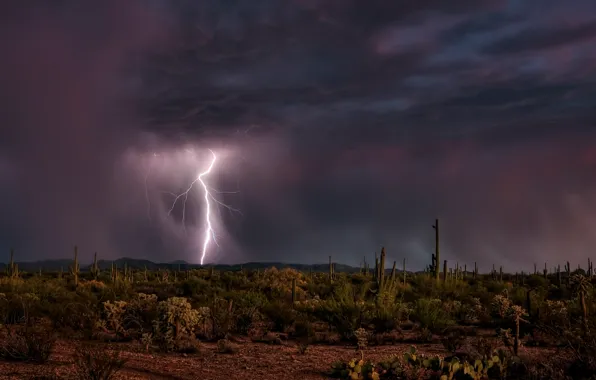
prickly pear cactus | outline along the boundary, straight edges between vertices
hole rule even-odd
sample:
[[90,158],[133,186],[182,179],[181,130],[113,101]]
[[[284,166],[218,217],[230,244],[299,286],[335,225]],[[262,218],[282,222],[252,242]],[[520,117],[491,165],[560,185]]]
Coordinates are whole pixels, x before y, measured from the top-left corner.
[[380,380],[380,375],[373,363],[360,359],[353,359],[347,363],[339,362],[333,365],[331,376],[335,378],[353,380]]

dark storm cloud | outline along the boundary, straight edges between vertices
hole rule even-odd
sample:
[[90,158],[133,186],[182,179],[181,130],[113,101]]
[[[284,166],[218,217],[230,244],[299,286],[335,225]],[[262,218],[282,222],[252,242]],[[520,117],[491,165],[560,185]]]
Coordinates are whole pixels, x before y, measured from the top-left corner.
[[[225,197],[244,212],[242,217],[224,217],[235,252],[225,256],[226,242],[222,242],[222,260],[324,261],[329,254],[346,263],[357,264],[361,257],[386,245],[392,259],[406,258],[419,269],[428,262],[432,248],[434,218],[440,217],[444,226],[443,251],[449,261],[479,262],[485,270],[495,263],[511,267],[540,261],[585,260],[596,240],[596,200],[591,194],[596,186],[591,174],[596,163],[593,108],[596,104],[595,2],[589,1],[402,1],[272,0],[251,2],[225,1],[155,2],[165,20],[157,29],[172,36],[166,43],[147,39],[114,48],[119,62],[134,63],[131,103],[116,108],[92,106],[90,115],[105,117],[106,110],[120,109],[133,116],[135,128],[156,135],[153,145],[195,142],[202,146],[223,145],[243,156],[223,174],[222,184],[240,183],[241,197]],[[113,248],[139,249],[132,241],[158,239],[143,220],[145,211],[142,199],[126,210],[126,217]],[[99,73],[102,79],[122,80],[120,71],[98,65],[74,65],[76,74]],[[94,179],[103,183],[85,191],[96,196],[124,187],[103,181],[108,177],[103,160]],[[37,77],[8,110],[30,107],[42,80]],[[120,17],[123,30],[146,27],[132,12]],[[119,142],[113,150],[139,141],[134,137],[118,139],[120,124],[111,124],[119,131],[102,135]],[[87,39],[103,41],[103,46],[116,46],[116,41],[99,33],[75,39],[82,46]],[[60,110],[70,109],[73,100],[54,90]],[[15,79],[26,72],[16,65],[5,72]],[[129,253],[160,258],[158,249]],[[80,143],[81,163],[94,156]],[[65,128],[63,137],[53,137],[53,146],[72,137]],[[85,84],[82,94],[107,94]],[[83,170],[71,170],[70,179],[87,178]],[[43,119],[59,121],[66,113],[55,112]],[[91,44],[70,51],[94,52],[96,48]],[[72,212],[63,219],[76,220],[79,216]],[[35,180],[26,185],[34,196]],[[150,53],[130,56],[129,50]],[[84,212],[93,214],[96,206],[89,206]],[[104,133],[103,126],[87,130]],[[16,237],[25,229],[12,228]],[[164,251],[179,248],[162,244]],[[38,119],[25,123],[33,129]],[[67,185],[54,187],[64,193]],[[72,55],[64,63],[77,62]]]
[[589,21],[584,24],[574,25],[566,25],[559,27],[552,25],[548,25],[541,27],[530,27],[513,36],[507,37],[502,39],[485,49],[485,53],[498,55],[505,53],[509,54],[520,53],[532,53],[551,48],[573,44],[596,38],[596,21]]

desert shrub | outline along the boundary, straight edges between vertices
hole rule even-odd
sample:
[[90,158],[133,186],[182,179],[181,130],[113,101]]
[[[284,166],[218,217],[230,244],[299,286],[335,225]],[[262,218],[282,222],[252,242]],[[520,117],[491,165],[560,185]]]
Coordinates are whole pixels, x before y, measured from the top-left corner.
[[480,359],[486,358],[490,358],[499,346],[500,344],[498,340],[494,338],[479,337],[471,340],[471,352],[469,352],[472,357]]
[[296,339],[298,346],[298,351],[300,354],[304,354],[308,348],[309,344],[311,344],[315,337],[315,330],[313,324],[305,318],[301,318],[295,322],[294,327],[292,334],[292,337]]
[[263,313],[267,318],[272,323],[274,331],[283,332],[287,331],[291,327],[295,321],[297,316],[295,310],[288,304],[277,301],[272,302],[267,304],[263,309]]
[[126,360],[121,358],[120,353],[116,351],[110,352],[104,348],[88,346],[83,346],[78,349],[74,355],[75,372],[78,379],[83,380],[110,380],[124,367]]
[[96,303],[91,300],[62,300],[64,301],[50,303],[46,306],[47,314],[55,330],[67,330],[69,336],[80,336],[85,339],[92,339],[95,334],[97,325],[101,319],[100,310],[100,304]]
[[215,297],[211,304],[209,316],[211,324],[211,330],[210,339],[220,339],[226,337],[228,333],[232,330],[234,324],[233,301]]
[[217,351],[218,353],[227,354],[235,353],[238,349],[227,339],[221,339],[217,341]]
[[394,302],[386,305],[378,305],[375,307],[367,310],[365,315],[367,320],[366,323],[372,325],[376,334],[399,330],[401,321],[408,320],[411,310],[408,305],[402,302]]
[[443,346],[449,353],[454,354],[461,348],[463,347],[466,342],[467,337],[458,329],[454,329],[446,331],[441,339]]
[[235,308],[235,312],[234,316],[235,320],[234,327],[235,331],[241,334],[247,334],[249,330],[254,324],[262,321],[263,319],[262,311],[264,307],[268,302],[265,295],[251,291],[249,292],[243,292],[234,298]]
[[3,334],[3,338],[0,342],[0,358],[5,360],[16,361],[27,361],[39,363],[43,363],[47,362],[54,348],[56,340],[56,336],[51,330],[44,327],[18,326],[4,328]]
[[314,326],[311,322],[304,318],[301,318],[294,323],[293,336],[296,337],[313,337],[315,332]]
[[[366,321],[366,316],[369,315],[375,304],[365,300],[366,288],[356,288],[350,283],[343,281],[337,281],[334,288],[334,293],[331,299],[315,302],[310,313],[317,320],[328,323],[332,327],[336,329],[342,339],[351,339],[353,336],[353,332],[363,325]],[[376,303],[382,305],[384,304],[377,296]]]
[[569,321],[568,303],[564,301],[555,301],[547,300],[540,314],[540,322],[546,325],[561,328],[565,327],[569,327]]
[[342,339],[351,339],[354,331],[362,325],[363,317],[364,305],[360,305],[355,303],[344,303],[333,300],[328,300],[320,304],[322,305],[314,311],[313,315],[320,320],[329,323],[340,335]]
[[442,307],[442,301],[439,299],[429,299],[423,298],[416,301],[411,315],[414,322],[417,322],[422,329],[428,329],[432,331],[441,330],[449,326],[454,324],[454,322],[446,311]]
[[546,279],[541,275],[532,275],[525,279],[525,285],[527,288],[534,289],[548,289],[548,280]]
[[30,319],[40,315],[39,312],[39,303],[40,299],[37,294],[28,292],[22,293],[4,294],[0,299],[0,323],[5,324],[29,324]]
[[486,293],[487,292],[491,294],[501,294],[505,291],[509,289],[508,288],[505,283],[500,281],[489,280],[483,283],[483,284],[486,289]]
[[213,293],[213,288],[207,280],[195,277],[190,279],[183,281],[181,285],[182,295],[188,297],[192,297],[198,295],[209,295]]

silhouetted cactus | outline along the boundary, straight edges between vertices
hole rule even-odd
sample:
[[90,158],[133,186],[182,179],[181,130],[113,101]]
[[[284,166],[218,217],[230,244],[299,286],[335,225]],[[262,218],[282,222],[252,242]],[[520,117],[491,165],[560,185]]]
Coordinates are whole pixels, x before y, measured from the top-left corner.
[[379,277],[379,285],[380,283],[381,287],[385,280],[385,266],[386,254],[385,249],[386,248],[382,247],[381,252],[379,266],[380,264]]
[[582,312],[582,327],[586,335],[588,332],[588,310],[586,301],[586,297],[590,290],[592,286],[588,278],[580,274],[575,274],[571,279],[571,285],[573,286],[573,290],[577,295],[579,299]]
[[74,257],[73,264],[69,267],[70,273],[73,277],[75,286],[78,286],[79,282],[79,278],[80,268],[78,258],[78,248],[75,244],[74,249]]
[[18,266],[19,265],[14,262],[14,249],[11,248],[10,253],[10,260],[6,268],[6,272],[7,276],[14,279],[19,277],[19,271]]
[[97,252],[95,252],[94,255],[94,260],[92,265],[90,269],[90,272],[94,280],[98,280],[100,273],[100,269],[97,263]]
[[406,258],[404,258],[403,261],[403,285],[405,286],[407,282],[406,262]]
[[444,260],[443,267],[443,281],[446,282],[447,278],[448,267],[447,266],[447,260]]
[[567,273],[567,277],[570,277],[570,264],[568,260],[565,265],[565,270]]
[[[440,259],[439,238],[439,219],[436,219],[434,225],[432,226],[435,231],[435,253],[433,257],[434,259],[434,271],[435,279],[438,281],[440,277]],[[446,278],[446,274],[444,274],[444,281]]]

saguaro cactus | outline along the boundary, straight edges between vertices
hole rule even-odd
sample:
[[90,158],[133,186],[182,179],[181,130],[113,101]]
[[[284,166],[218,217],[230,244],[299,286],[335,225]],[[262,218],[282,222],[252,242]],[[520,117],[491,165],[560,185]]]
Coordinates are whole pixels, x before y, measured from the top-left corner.
[[6,273],[8,277],[13,278],[18,278],[19,276],[19,271],[18,266],[19,265],[14,262],[14,249],[10,248],[10,259],[9,263],[6,268]]
[[443,269],[443,281],[446,282],[447,278],[448,267],[447,264],[447,260],[444,260]]
[[90,269],[90,273],[92,274],[94,280],[98,280],[100,273],[100,269],[97,262],[97,252],[95,252],[94,255],[94,260],[92,265]]
[[404,286],[406,285],[407,281],[406,263],[406,258],[404,258],[403,261],[403,269],[402,267],[403,275],[403,282]]
[[435,273],[434,273],[436,281],[437,280],[439,280],[440,276],[440,260],[439,239],[439,219],[435,219],[435,223],[432,227],[434,228],[435,232],[435,246],[434,263],[435,261],[434,269]]
[[78,248],[75,244],[74,249],[74,259],[73,263],[70,267],[70,273],[73,277],[75,285],[76,286],[78,286],[80,269],[78,258]]
[[382,287],[382,285],[385,279],[385,266],[386,254],[385,249],[386,248],[382,247],[381,252],[379,266],[380,264],[379,273],[379,283]]

